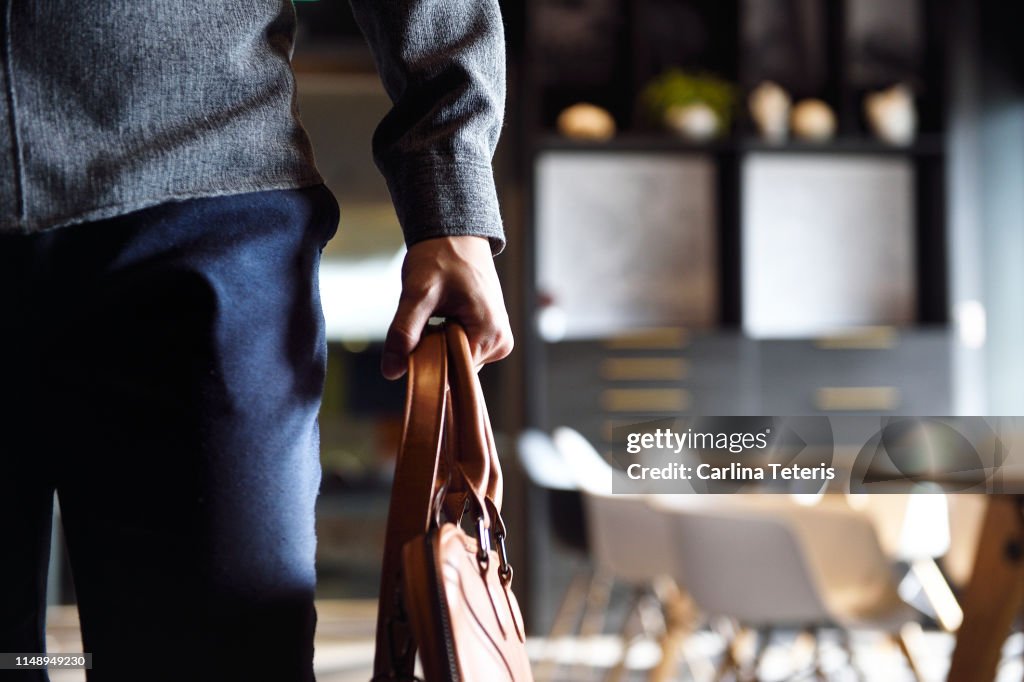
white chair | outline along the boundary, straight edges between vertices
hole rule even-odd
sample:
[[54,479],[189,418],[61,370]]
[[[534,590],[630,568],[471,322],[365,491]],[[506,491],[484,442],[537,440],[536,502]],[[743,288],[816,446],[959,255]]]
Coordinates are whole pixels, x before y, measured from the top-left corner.
[[[753,629],[797,628],[813,632],[823,625],[835,624],[846,630],[865,628],[887,631],[903,653],[914,675],[921,679],[903,633],[903,625],[914,622],[918,614],[899,598],[889,562],[880,545],[871,521],[858,512],[841,508],[804,507],[783,502],[760,504],[722,497],[713,504],[684,504],[652,496],[650,500],[670,518],[676,575],[696,604],[709,616],[725,616]],[[729,648],[722,668],[740,669]]]
[[[957,504],[960,497],[971,499],[971,495],[944,495],[941,491],[923,492],[888,494],[855,494],[846,496],[850,507],[867,515],[873,521],[883,549],[890,560],[906,563],[910,570],[901,587],[903,596],[935,618],[946,631],[954,633],[959,627],[964,617],[950,583],[956,585],[957,576],[970,569],[972,558],[964,555],[963,550],[966,545],[973,551],[976,541],[977,526],[973,524],[973,513],[977,506]],[[954,522],[958,524],[956,547],[952,538]],[[937,560],[952,571],[944,577]],[[954,513],[959,508],[963,513]]]
[[572,471],[553,443],[550,436],[538,430],[530,429],[521,433],[516,441],[519,461],[531,483],[546,492],[547,522],[556,544],[580,558],[557,609],[546,637],[547,648],[541,660],[534,670],[535,679],[539,682],[552,679],[556,668],[555,655],[557,651],[556,643],[562,638],[580,633],[582,626],[579,619],[585,619],[588,604],[596,598],[595,577],[586,560],[589,554],[582,495]]
[[626,475],[612,468],[582,435],[566,426],[554,430],[553,437],[554,443],[575,476],[584,496],[590,545],[595,563],[617,580],[630,584],[648,584],[654,577],[671,574],[673,567],[672,555],[667,545],[669,532],[663,515],[649,506],[644,495],[612,494],[613,478]]
[[517,441],[519,460],[530,481],[536,485],[547,490],[579,491],[577,478],[567,466],[565,460],[558,451],[550,436],[540,430],[528,429],[520,434]]
[[953,494],[948,497],[950,545],[949,550],[941,560],[941,564],[953,585],[959,589],[965,588],[971,577],[988,502],[985,494]]
[[[554,430],[553,440],[569,469],[575,475],[582,490],[591,556],[596,572],[595,585],[603,586],[605,597],[611,584],[619,582],[633,589],[633,601],[622,628],[623,650],[617,665],[609,672],[608,680],[618,679],[624,674],[626,658],[632,638],[630,632],[634,614],[645,630],[650,628],[643,622],[645,601],[653,597],[658,605],[659,615],[664,619],[678,620],[686,617],[671,580],[674,563],[669,541],[670,531],[665,515],[652,508],[643,495],[612,494],[613,480],[622,473],[613,469],[581,434],[567,427]],[[591,633],[599,628],[592,626],[582,629]]]

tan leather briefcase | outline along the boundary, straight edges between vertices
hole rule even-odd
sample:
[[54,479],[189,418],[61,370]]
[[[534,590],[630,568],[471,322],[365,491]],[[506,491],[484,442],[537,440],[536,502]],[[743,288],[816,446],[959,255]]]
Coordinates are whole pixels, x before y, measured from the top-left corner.
[[[414,679],[415,654],[418,649],[426,682],[532,682],[522,617],[511,587],[512,576],[505,545],[506,529],[500,515],[502,479],[490,424],[463,328],[448,322],[442,327],[429,329],[410,359],[404,428],[388,516],[383,565],[373,681]],[[464,531],[462,521],[470,521],[471,532]]]

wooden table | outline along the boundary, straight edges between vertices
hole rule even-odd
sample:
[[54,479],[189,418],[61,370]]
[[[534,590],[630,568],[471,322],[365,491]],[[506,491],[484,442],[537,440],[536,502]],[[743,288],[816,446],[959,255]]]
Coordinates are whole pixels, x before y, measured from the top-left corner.
[[985,682],[994,680],[1004,644],[1016,616],[1024,611],[1024,495],[990,495],[971,578],[963,599],[964,618],[958,633],[947,682]]

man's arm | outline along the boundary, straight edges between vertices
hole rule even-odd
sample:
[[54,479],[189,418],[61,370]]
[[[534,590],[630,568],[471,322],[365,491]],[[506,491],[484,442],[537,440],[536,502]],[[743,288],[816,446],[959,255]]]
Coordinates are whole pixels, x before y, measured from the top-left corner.
[[351,0],[354,13],[371,47],[384,85],[394,105],[373,135],[374,158],[388,185],[409,249],[403,269],[403,294],[385,342],[382,372],[393,380],[404,373],[407,356],[417,343],[430,315],[455,316],[465,327],[476,361],[481,364],[503,358],[512,350],[512,336],[492,258],[505,244],[491,167],[492,158],[502,124],[505,94],[504,30],[496,0]]

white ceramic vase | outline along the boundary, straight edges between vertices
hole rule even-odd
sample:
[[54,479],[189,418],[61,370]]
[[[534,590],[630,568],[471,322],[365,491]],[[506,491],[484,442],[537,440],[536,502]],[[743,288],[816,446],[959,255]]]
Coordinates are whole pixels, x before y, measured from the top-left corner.
[[917,124],[917,117],[912,94],[908,86],[900,84],[885,90],[868,94],[865,98],[864,104],[866,117],[873,132],[878,138],[890,144],[904,146],[911,144],[916,136]]
[[792,103],[789,94],[779,85],[771,81],[765,81],[758,85],[750,94],[748,98],[748,108],[762,138],[770,143],[781,143],[788,137],[790,113]]

